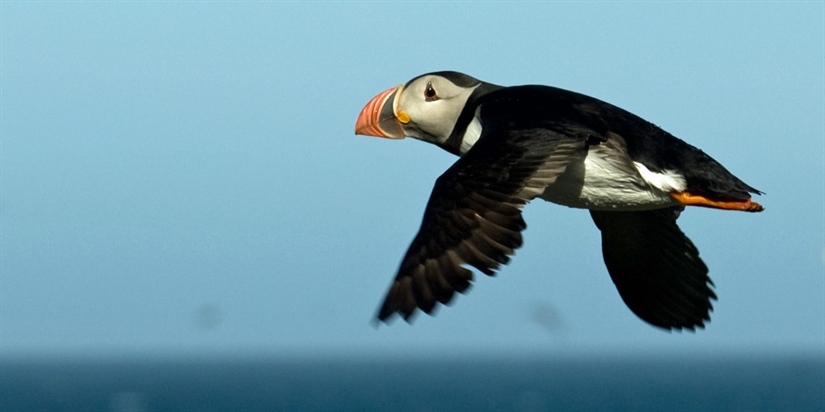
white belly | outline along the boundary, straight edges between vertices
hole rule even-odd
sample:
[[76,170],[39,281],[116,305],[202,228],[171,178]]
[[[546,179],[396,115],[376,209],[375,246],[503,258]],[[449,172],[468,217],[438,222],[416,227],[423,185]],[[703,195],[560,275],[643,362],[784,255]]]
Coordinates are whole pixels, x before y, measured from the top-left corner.
[[582,208],[598,210],[645,210],[661,208],[679,204],[668,193],[684,190],[686,185],[683,176],[673,172],[655,173],[650,171],[642,164],[630,161],[623,153],[607,150],[602,146],[593,146],[584,160],[569,164],[563,174],[558,177],[554,183],[548,185],[540,197],[548,201],[575,208]]

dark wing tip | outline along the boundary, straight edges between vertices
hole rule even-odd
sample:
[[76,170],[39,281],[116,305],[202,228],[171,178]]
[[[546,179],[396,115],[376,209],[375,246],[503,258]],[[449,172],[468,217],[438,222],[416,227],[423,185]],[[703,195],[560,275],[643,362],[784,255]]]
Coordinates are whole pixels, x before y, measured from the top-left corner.
[[629,308],[640,318],[651,325],[660,328],[671,331],[678,331],[687,330],[693,332],[697,329],[704,329],[706,325],[711,319],[710,314],[713,310],[710,300],[715,300],[715,296],[711,296],[706,300],[699,299],[698,302],[704,303],[690,309],[680,308],[674,311],[664,311],[657,313],[638,310],[645,305],[638,302],[630,303],[626,300],[625,301]]
[[[503,202],[494,207],[474,207],[466,205],[448,209],[435,207],[428,208],[422,228],[402,261],[398,274],[390,287],[378,312],[377,320],[385,323],[397,313],[410,324],[415,313],[420,310],[432,316],[439,304],[449,304],[457,293],[466,293],[471,286],[474,276],[469,267],[489,276],[494,276],[499,268],[510,261],[510,257],[522,243],[521,229],[525,227],[519,206]],[[478,202],[473,205],[490,201],[477,196]]]
[[459,264],[440,266],[421,264],[416,266],[412,273],[401,272],[391,285],[375,317],[376,322],[390,323],[396,314],[405,320],[408,324],[412,324],[419,309],[428,315],[434,316],[439,304],[450,305],[457,293],[465,294],[472,287],[473,273]]

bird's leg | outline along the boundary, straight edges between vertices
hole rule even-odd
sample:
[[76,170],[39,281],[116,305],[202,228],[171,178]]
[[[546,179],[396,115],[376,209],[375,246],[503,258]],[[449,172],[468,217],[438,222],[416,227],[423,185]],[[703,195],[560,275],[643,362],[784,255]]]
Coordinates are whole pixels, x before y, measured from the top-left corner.
[[671,196],[682,205],[697,206],[729,210],[735,210],[751,212],[761,212],[765,208],[751,199],[743,200],[716,200],[708,198],[702,195],[693,194],[685,191],[681,192],[670,193]]

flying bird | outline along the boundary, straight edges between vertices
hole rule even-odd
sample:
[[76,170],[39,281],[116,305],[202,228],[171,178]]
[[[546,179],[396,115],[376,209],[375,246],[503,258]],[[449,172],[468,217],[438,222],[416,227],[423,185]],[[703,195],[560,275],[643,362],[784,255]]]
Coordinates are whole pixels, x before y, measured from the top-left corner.
[[504,87],[488,83],[458,72],[446,71],[421,75],[400,86],[389,89],[370,100],[358,116],[355,134],[397,139],[410,137],[429,142],[460,158],[436,180],[421,223],[377,314],[377,319],[387,323],[396,313],[409,322],[418,309],[431,315],[438,303],[449,304],[456,292],[465,293],[474,279],[469,266],[491,277],[522,244],[522,232],[526,227],[520,210],[535,197],[573,208],[588,209],[601,237],[603,260],[622,299],[632,312],[651,325],[666,329],[694,329],[709,321],[715,295],[712,282],[695,246],[675,223],[685,205],[751,212],[764,210],[750,195],[763,193],[743,182],[707,154],[634,114],[592,97],[554,87],[535,85]]

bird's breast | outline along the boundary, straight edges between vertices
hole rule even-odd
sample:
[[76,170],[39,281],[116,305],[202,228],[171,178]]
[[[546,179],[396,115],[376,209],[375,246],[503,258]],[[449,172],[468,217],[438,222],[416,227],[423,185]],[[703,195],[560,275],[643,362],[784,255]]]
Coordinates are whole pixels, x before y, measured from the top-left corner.
[[610,145],[592,145],[584,158],[570,163],[565,170],[552,184],[548,185],[541,196],[545,200],[570,207],[610,211],[648,210],[661,208],[679,204],[668,193],[684,190],[685,183],[683,177],[677,173],[666,171],[659,173],[651,171],[641,163],[632,161],[624,150],[618,150]]

